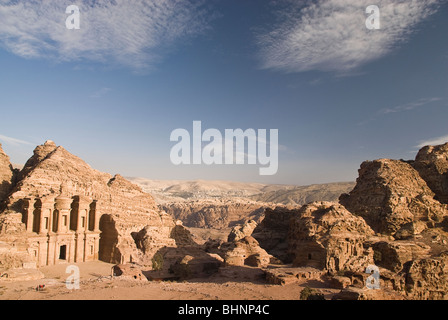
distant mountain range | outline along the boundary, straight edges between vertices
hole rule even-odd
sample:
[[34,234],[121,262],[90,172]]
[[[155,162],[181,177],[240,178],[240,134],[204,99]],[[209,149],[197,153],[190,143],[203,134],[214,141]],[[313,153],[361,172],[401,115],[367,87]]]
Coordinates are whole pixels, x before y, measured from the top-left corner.
[[337,201],[341,194],[350,192],[356,186],[354,182],[319,184],[307,186],[283,185],[275,185],[226,181],[217,181],[195,180],[190,181],[178,180],[154,180],[128,177],[127,179],[138,185],[146,192],[152,195],[160,208],[170,214],[176,219],[181,220],[186,227],[225,230],[250,219],[259,222],[264,216],[265,209],[279,206],[298,207],[313,201]]
[[310,185],[306,186],[272,184],[250,183],[228,181],[210,180],[152,180],[144,178],[127,177],[127,179],[141,187],[144,191],[149,193],[155,198],[156,202],[160,204],[176,202],[182,202],[194,200],[220,198],[218,199],[237,198],[242,198],[253,201],[264,202],[287,205],[302,205],[314,201],[337,201],[341,194],[351,191],[355,187],[355,182],[342,182]]

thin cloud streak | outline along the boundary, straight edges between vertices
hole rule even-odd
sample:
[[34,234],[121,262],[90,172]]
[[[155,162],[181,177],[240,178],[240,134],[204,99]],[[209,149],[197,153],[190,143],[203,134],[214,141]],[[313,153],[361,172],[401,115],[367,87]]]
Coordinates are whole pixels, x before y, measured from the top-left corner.
[[424,106],[433,102],[437,102],[443,99],[436,97],[432,98],[426,98],[410,103],[398,106],[392,108],[384,109],[379,112],[382,114],[386,114],[402,112],[414,110],[415,109]]
[[[425,106],[434,102],[442,101],[444,99],[437,97],[433,97],[431,98],[423,98],[416,101],[401,105],[390,108],[388,108],[382,109],[377,112],[377,115],[382,116],[387,116],[387,115],[401,112],[405,112],[414,110],[421,107]],[[361,121],[356,125],[361,126],[365,125],[370,122],[377,120],[376,116],[371,118]]]
[[21,145],[33,145],[30,142],[15,138],[6,136],[4,135],[0,135],[0,142],[2,142],[16,146]]
[[424,140],[422,140],[418,142],[418,145],[414,146],[419,149],[425,146],[432,145],[439,145],[444,144],[448,142],[448,135],[443,136]]

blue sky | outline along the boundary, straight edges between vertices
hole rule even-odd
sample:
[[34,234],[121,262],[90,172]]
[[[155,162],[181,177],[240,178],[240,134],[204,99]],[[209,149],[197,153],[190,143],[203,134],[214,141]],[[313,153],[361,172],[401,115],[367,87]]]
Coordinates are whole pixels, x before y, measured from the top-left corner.
[[[381,158],[412,159],[421,145],[448,142],[448,5],[446,1],[339,0],[321,1],[214,0],[210,1],[13,1],[0,0],[0,142],[14,163],[23,163],[30,157],[35,146],[50,139],[83,159],[94,168],[105,172],[156,179],[203,179],[248,181],[269,183],[304,184],[355,180],[361,161]],[[177,128],[191,129],[194,120],[201,120],[203,129],[279,129],[279,168],[276,175],[260,177],[257,165],[173,165],[169,157],[171,148],[170,133]],[[80,30],[67,30],[65,8],[71,4],[80,6]],[[365,25],[367,5],[379,6],[381,26],[380,30],[368,30]]]

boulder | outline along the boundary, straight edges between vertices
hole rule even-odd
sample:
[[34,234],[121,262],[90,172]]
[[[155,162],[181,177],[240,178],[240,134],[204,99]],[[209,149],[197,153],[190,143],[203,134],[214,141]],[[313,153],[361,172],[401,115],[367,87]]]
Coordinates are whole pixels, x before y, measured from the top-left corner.
[[113,266],[112,269],[113,276],[118,277],[125,278],[123,279],[142,280],[146,280],[148,279],[144,276],[143,272],[139,266],[134,264],[119,264]]
[[188,254],[183,253],[181,258],[177,259],[174,264],[170,265],[170,270],[173,274],[181,279],[200,278],[207,277],[218,272],[219,269],[222,265],[222,260],[218,257],[214,255],[204,253],[204,252],[199,250]]
[[230,242],[223,244],[220,249],[221,249],[223,253],[224,259],[226,265],[242,266],[246,265],[256,267],[266,267],[270,263],[271,257],[265,250],[260,247],[258,241],[251,236],[247,236],[237,241]]

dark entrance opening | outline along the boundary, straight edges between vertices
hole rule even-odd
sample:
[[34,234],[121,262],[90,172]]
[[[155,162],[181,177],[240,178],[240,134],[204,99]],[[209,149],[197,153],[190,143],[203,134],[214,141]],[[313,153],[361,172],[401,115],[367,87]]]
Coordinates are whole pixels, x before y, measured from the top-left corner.
[[60,250],[59,259],[62,260],[66,260],[66,245],[62,245],[61,247],[60,245]]

